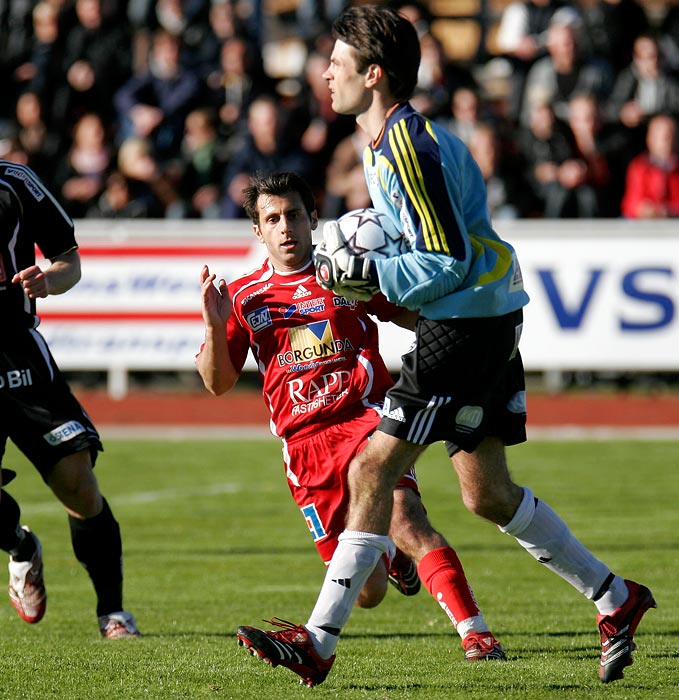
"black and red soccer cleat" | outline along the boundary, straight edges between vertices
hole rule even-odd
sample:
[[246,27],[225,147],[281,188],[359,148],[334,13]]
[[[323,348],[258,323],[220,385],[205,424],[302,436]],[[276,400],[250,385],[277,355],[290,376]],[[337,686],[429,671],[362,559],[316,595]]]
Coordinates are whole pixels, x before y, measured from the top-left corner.
[[599,674],[600,679],[604,684],[623,678],[625,668],[633,663],[632,653],[636,648],[633,637],[640,620],[648,609],[657,607],[656,603],[650,590],[646,587],[633,581],[625,580],[630,595],[622,606],[609,615],[597,615],[597,622],[601,638],[601,652]]
[[418,593],[421,587],[421,583],[418,575],[416,566],[412,560],[404,554],[401,550],[397,549],[388,571],[388,580],[399,592],[406,596],[412,596]]
[[331,669],[335,659],[335,654],[328,659],[324,659],[316,652],[309,634],[305,627],[274,617],[268,623],[282,628],[282,631],[266,631],[248,626],[240,626],[237,630],[238,644],[246,648],[248,652],[274,667],[282,665],[300,676],[300,683],[312,687],[323,682]]
[[473,632],[468,635],[462,640],[461,644],[465,652],[465,660],[472,661],[506,660],[506,655],[501,644],[498,642],[490,632],[485,632],[479,633]]

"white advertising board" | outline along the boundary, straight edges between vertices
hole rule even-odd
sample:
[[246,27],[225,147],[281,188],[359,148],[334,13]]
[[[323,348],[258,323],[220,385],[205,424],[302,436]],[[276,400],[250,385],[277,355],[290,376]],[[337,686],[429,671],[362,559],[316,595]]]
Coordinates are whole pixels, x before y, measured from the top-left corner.
[[[527,370],[678,370],[679,362],[679,224],[670,221],[643,223],[620,221],[514,221],[497,228],[501,236],[516,246],[531,303],[527,306],[521,348]],[[67,294],[39,300],[40,328],[63,369],[190,369],[203,338],[198,276],[204,263],[228,281],[260,264],[265,252],[247,222],[130,222],[114,225],[85,221],[76,223],[82,258],[82,281]],[[390,368],[398,368],[401,354],[409,347],[413,334],[388,324],[381,325],[382,349]]]

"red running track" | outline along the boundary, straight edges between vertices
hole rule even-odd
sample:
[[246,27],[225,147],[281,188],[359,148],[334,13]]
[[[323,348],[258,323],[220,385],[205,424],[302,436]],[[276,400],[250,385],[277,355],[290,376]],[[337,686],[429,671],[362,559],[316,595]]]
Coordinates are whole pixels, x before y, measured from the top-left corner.
[[[269,416],[260,395],[255,392],[235,391],[222,397],[214,397],[207,393],[132,392],[122,399],[113,401],[104,391],[75,391],[78,397],[97,426],[114,425],[164,425],[237,426],[242,425],[267,427]],[[585,427],[620,427],[679,428],[679,394],[638,395],[634,394],[568,394],[546,395],[528,394],[528,427],[546,427],[578,426]]]

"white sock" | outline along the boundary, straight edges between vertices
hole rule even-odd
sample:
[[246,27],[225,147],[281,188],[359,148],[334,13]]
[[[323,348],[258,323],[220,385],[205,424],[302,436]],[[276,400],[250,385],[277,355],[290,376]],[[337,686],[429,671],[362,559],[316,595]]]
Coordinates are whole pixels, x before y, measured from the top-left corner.
[[[339,537],[339,542],[328,568],[318,599],[306,625],[317,652],[324,658],[329,658],[334,652],[339,640],[339,634],[348,620],[355,602],[365,583],[381,557],[386,552],[391,559],[396,551],[390,537],[371,533],[345,530]],[[337,630],[337,634],[329,633],[327,629]]]
[[461,621],[457,624],[456,629],[461,639],[464,640],[470,633],[475,632],[475,633],[488,632],[489,629],[482,614],[471,617]]
[[616,575],[605,592],[598,599],[594,601],[600,615],[609,615],[623,605],[627,599],[629,594],[629,590],[626,583],[620,576]]
[[610,569],[590,552],[575,538],[564,521],[543,501],[535,498],[531,490],[524,487],[524,497],[512,520],[500,530],[515,537],[519,543],[537,560],[569,583],[590,600],[595,596],[610,573]]

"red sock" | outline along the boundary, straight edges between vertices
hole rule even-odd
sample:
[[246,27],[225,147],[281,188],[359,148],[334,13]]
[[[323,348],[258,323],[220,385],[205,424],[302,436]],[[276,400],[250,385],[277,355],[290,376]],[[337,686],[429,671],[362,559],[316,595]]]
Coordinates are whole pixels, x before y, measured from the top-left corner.
[[455,551],[451,547],[447,546],[432,551],[425,555],[421,560],[418,567],[418,575],[426,588],[443,609],[456,627],[462,620],[481,615],[468,582],[465,575],[463,567]]

